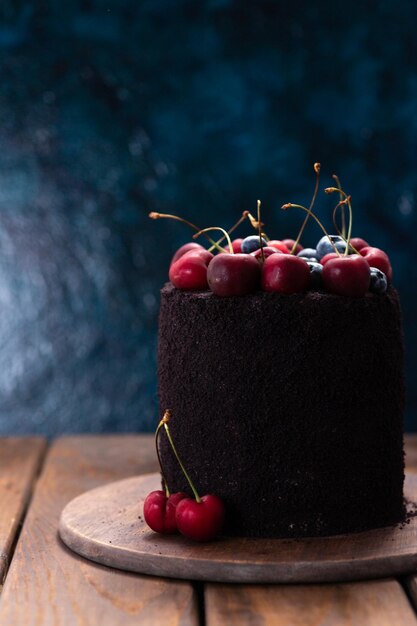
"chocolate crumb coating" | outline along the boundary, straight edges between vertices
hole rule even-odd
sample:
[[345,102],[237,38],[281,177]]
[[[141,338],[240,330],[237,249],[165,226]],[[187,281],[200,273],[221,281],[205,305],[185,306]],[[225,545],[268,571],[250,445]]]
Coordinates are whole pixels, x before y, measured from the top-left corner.
[[[361,531],[404,521],[403,483],[404,475],[403,442],[403,410],[404,398],[403,343],[398,295],[391,287],[385,296],[368,294],[362,298],[352,298],[318,292],[290,295],[259,292],[250,296],[221,298],[209,292],[187,292],[178,290],[168,283],[162,290],[159,324],[158,364],[160,415],[167,408],[172,410],[171,433],[184,463],[201,495],[213,492],[225,501],[227,512],[225,534],[253,537],[291,537],[320,536]],[[165,433],[161,432],[160,447],[164,468],[171,491],[190,491],[170,448]]]

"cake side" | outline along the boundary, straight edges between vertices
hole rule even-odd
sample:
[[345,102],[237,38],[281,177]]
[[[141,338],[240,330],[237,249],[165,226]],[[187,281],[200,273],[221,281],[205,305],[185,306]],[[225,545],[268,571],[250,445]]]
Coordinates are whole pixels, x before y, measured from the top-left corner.
[[[402,422],[404,395],[402,332],[398,296],[392,287],[384,296],[369,294],[361,298],[351,298],[319,292],[309,292],[288,296],[275,293],[258,292],[250,296],[220,298],[209,292],[184,292],[168,284],[162,289],[159,326],[158,365],[160,410],[173,409],[172,433],[183,461],[201,492],[214,492],[224,500],[227,510],[226,534],[249,536],[312,536],[361,531],[398,522],[404,518]],[[160,446],[164,469],[171,491],[189,491],[165,438],[161,437]]]

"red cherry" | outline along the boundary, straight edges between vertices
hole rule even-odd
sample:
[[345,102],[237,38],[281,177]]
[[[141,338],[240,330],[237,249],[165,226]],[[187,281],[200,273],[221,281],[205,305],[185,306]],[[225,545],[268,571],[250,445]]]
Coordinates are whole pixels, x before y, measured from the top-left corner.
[[258,261],[262,262],[262,252],[263,250],[263,255],[265,259],[272,255],[273,254],[283,254],[281,251],[276,248],[268,246],[266,246],[261,249],[260,248],[254,252],[250,253],[250,255],[255,257]]
[[171,265],[169,272],[169,279],[175,287],[185,290],[200,290],[207,289],[208,285],[207,280],[207,267],[213,258],[212,254],[203,248],[200,250],[191,250],[180,257],[176,262]]
[[367,243],[364,239],[360,238],[351,238],[350,240],[350,244],[351,244],[353,248],[359,252],[362,248],[367,247],[369,247],[369,243]]
[[181,246],[175,253],[171,260],[170,266],[186,253],[190,251],[191,250],[204,250],[204,247],[199,244],[195,242],[190,242]]
[[369,288],[370,280],[370,268],[366,260],[357,254],[331,259],[324,265],[322,273],[322,278],[324,286],[330,293],[347,296],[356,297],[360,297],[365,295]]
[[[291,239],[284,239],[283,242],[287,247],[290,252],[291,252],[292,248],[294,245],[295,244],[295,240]],[[295,250],[295,254],[297,254],[303,250],[303,246],[299,243],[298,243]]]
[[232,247],[235,254],[237,253],[241,253],[242,252],[241,247],[241,243],[242,245],[243,238],[237,238],[232,241]]
[[259,287],[261,270],[258,261],[252,256],[244,253],[240,254],[218,255],[212,259],[208,267],[207,274],[207,281],[212,292],[219,296],[242,296],[256,291]]
[[330,252],[323,257],[321,258],[320,262],[323,266],[324,265],[330,260],[336,258],[337,258],[341,255],[339,255],[335,252]]
[[289,254],[291,252],[290,251],[284,242],[280,240],[270,240],[268,243],[268,247],[273,247],[281,251],[281,252],[285,254]]
[[279,254],[269,256],[263,264],[262,277],[262,289],[265,291],[270,291],[288,294],[298,293],[304,291],[308,288],[310,279],[310,269],[307,263],[302,259],[293,255]]
[[148,494],[145,500],[143,510],[145,520],[149,527],[156,532],[163,534],[172,534],[178,532],[176,517],[176,509],[179,502],[185,498],[188,498],[187,494],[180,492],[171,494],[168,498],[163,490],[157,490]]
[[191,498],[184,498],[178,505],[176,511],[176,519],[177,527],[181,534],[196,541],[208,541],[214,538],[221,530],[223,526],[225,511],[224,505],[221,499],[214,495],[204,495],[199,502]]
[[391,281],[392,279],[392,269],[388,255],[382,250],[378,248],[368,246],[361,249],[360,252],[361,256],[366,259],[370,267],[376,267],[386,274],[388,280]]

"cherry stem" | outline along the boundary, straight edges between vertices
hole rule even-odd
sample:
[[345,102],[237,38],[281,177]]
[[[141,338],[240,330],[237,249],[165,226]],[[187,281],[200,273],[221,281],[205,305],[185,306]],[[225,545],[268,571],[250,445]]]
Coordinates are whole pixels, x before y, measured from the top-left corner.
[[165,489],[166,496],[168,497],[170,496],[170,492],[169,490],[167,481],[163,470],[162,462],[158,445],[158,438],[160,430],[164,423],[163,419],[164,419],[166,415],[170,413],[168,409],[167,411],[165,411],[164,417],[159,423],[155,433],[155,444],[156,452],[164,485]]
[[[234,252],[230,237],[228,233],[223,228],[217,227],[210,227],[199,231],[199,232],[193,235],[193,239],[197,239],[200,235],[210,231],[217,230],[221,231],[226,239],[229,247],[230,254],[234,254]],[[218,247],[223,251],[221,252],[225,251],[219,246]]]
[[263,249],[262,228],[260,211],[261,203],[261,202],[258,198],[257,203],[257,212],[258,230],[260,246],[262,262],[266,261],[265,260],[265,257]]
[[[340,200],[342,200],[343,199],[342,188],[339,177],[335,174],[333,174],[332,177],[335,181],[338,189],[339,189]],[[339,234],[345,239],[346,234],[345,215],[344,207],[343,206],[342,217],[342,230]]]
[[[256,230],[257,230],[263,226],[265,225],[261,223],[259,219],[255,219],[249,212],[246,212],[252,227]],[[266,241],[269,241],[269,238],[266,233],[262,231],[262,235]]]
[[311,212],[312,210],[317,196],[319,184],[321,167],[320,163],[314,163],[314,169],[316,176],[316,182],[314,191],[312,199],[309,208],[310,213],[307,214],[304,220],[297,237],[291,249],[290,254],[295,254],[298,245],[307,223],[309,219],[312,214]]
[[303,210],[310,214],[318,224],[324,233],[328,238],[330,243],[339,257],[341,256],[335,245],[332,241],[329,235],[320,221],[311,211],[305,207],[301,205],[291,203],[287,203],[282,206],[281,209],[286,210],[293,207],[302,209]]
[[[170,214],[166,214],[155,212],[150,212],[148,217],[152,219],[157,219],[166,218],[175,220],[185,224],[195,231],[203,232],[205,231],[200,231],[200,228],[186,219]],[[206,239],[213,245],[211,246],[221,250],[222,249],[213,239],[206,235],[205,234]]]
[[[248,211],[244,211],[238,221],[227,231],[229,235],[238,228],[239,225],[245,220],[248,215]],[[224,241],[225,237],[226,236],[222,236],[217,242],[218,246],[219,245]],[[216,246],[211,246],[208,251],[211,252],[215,247]]]
[[342,194],[348,206],[349,212],[349,222],[347,238],[343,237],[347,243],[345,251],[343,256],[348,256],[349,252],[350,243],[352,228],[353,216],[351,202],[351,196],[345,193],[342,188],[329,187],[325,189],[325,193],[329,194],[330,193],[338,192],[342,197]]
[[[346,205],[346,199],[344,199],[339,202],[334,209],[333,214],[333,223],[338,235],[341,236],[347,245],[347,240],[345,235],[339,228],[337,224],[336,218],[336,214],[338,209],[341,205]],[[350,248],[357,254],[360,254],[358,250],[350,243],[349,244]],[[344,212],[341,214],[344,215]]]
[[201,499],[182,462],[177,451],[171,436],[168,424],[168,422],[171,416],[171,414],[168,410],[165,414],[162,420],[165,430],[167,436],[175,456],[183,472],[183,473],[187,480],[195,498],[198,503],[200,503]]

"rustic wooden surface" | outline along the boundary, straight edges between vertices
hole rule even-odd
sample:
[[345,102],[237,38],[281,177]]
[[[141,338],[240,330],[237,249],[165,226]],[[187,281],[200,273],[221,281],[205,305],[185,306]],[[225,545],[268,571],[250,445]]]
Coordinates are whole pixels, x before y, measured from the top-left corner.
[[325,585],[270,586],[207,585],[205,596],[206,626],[265,626],[416,626],[417,619],[399,583],[393,580]]
[[[303,585],[284,585],[202,584],[194,588],[188,583],[126,573],[95,564],[76,556],[60,543],[56,531],[60,512],[75,496],[100,485],[141,473],[153,472],[156,468],[151,437],[127,436],[103,437],[80,436],[60,439],[52,445],[44,461],[40,478],[36,485],[0,599],[0,626],[90,626],[98,624],[106,626],[178,624],[274,626],[346,625],[385,626],[417,624],[410,602],[417,604],[417,571],[403,582],[408,586],[409,600],[398,580],[386,580],[339,584]],[[10,472],[14,479],[22,480],[28,459],[26,454],[21,455],[19,462],[1,455],[5,443],[0,438],[0,493],[2,506],[6,471]],[[417,435],[406,437],[407,462],[408,470],[417,473]],[[30,497],[36,474],[34,470],[26,498]],[[0,506],[0,520],[3,514],[4,507]],[[25,514],[24,501],[21,510]]]
[[[402,527],[397,526],[351,535],[297,540],[277,539],[222,538],[202,546],[179,536],[161,536],[152,532],[142,518],[138,518],[138,502],[142,503],[149,492],[160,487],[159,473],[111,483],[79,496],[66,507],[62,515],[60,527],[61,536],[67,545],[81,555],[103,564],[144,574],[157,574],[174,578],[220,582],[271,583],[294,583],[360,580],[392,575],[408,574],[417,570],[417,516]],[[412,475],[406,479],[405,495],[412,501],[417,501],[417,476]]]
[[157,469],[152,446],[147,444],[150,438],[137,436],[119,437],[71,437],[58,440],[51,447],[20,537],[0,601],[0,626],[58,626],[62,625],[113,626],[132,624],[197,624],[197,606],[193,587],[188,583],[142,577],[113,571],[77,558],[64,547],[57,536],[58,519],[64,505],[81,492],[107,482],[127,476]]
[[39,438],[23,438],[12,437],[0,439],[0,586],[5,575],[21,520],[27,506],[46,446],[46,440]]

